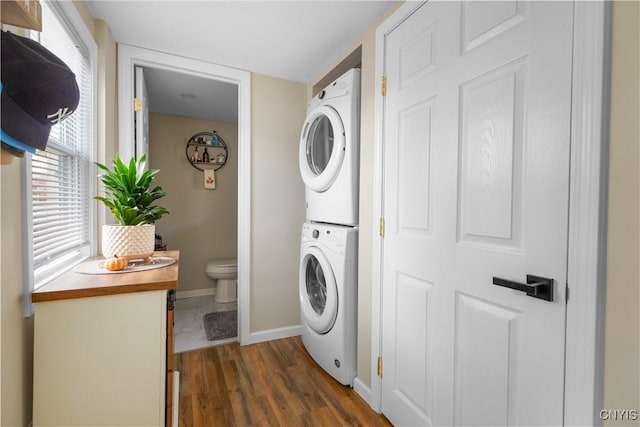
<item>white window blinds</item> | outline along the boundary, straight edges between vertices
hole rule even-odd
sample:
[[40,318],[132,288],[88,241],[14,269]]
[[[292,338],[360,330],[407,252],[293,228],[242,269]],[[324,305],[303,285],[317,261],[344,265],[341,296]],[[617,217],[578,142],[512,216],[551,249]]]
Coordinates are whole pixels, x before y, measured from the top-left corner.
[[92,125],[93,87],[90,55],[76,34],[61,16],[49,4],[43,3],[43,30],[40,36],[40,43],[65,62],[74,73],[80,90],[80,102],[76,112],[52,127],[46,150],[31,156],[27,179],[30,186],[30,234],[31,278],[33,290],[60,274],[90,254],[92,230],[92,203],[93,139]]

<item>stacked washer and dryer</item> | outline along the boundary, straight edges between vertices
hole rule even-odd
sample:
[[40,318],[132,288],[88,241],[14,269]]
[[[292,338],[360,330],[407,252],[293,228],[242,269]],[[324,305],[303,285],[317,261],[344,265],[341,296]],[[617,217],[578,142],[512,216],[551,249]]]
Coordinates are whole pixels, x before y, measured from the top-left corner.
[[306,220],[302,227],[299,284],[299,296],[301,309],[302,341],[308,352],[321,367],[342,384],[352,386],[356,373],[358,200],[359,188],[360,69],[351,69],[317,94],[308,104],[307,115],[301,134],[299,156],[300,173],[305,184]]

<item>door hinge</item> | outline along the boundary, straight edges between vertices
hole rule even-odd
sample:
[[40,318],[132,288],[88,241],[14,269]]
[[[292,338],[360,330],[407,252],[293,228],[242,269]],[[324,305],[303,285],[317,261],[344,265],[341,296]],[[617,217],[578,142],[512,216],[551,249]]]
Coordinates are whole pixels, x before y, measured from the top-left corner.
[[381,94],[382,96],[386,96],[387,81],[386,76],[383,75],[381,78]]
[[385,234],[385,225],[384,218],[380,218],[379,229],[379,235],[384,238]]
[[140,98],[134,98],[134,110],[135,112],[139,112],[142,111],[142,99]]
[[565,292],[565,304],[567,304],[569,300],[569,288],[568,283],[566,283]]
[[378,376],[382,376],[382,357],[378,357],[377,362],[377,374]]

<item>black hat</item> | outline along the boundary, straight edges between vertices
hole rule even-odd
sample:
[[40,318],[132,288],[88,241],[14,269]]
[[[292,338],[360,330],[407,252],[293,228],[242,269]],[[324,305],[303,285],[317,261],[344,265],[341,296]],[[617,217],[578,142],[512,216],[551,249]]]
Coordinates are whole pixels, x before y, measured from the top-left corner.
[[36,149],[45,150],[51,127],[74,112],[79,102],[79,91],[74,74],[65,63],[37,42],[2,30],[0,49],[1,53],[1,80],[0,84],[1,98],[1,142],[18,149],[34,153]]

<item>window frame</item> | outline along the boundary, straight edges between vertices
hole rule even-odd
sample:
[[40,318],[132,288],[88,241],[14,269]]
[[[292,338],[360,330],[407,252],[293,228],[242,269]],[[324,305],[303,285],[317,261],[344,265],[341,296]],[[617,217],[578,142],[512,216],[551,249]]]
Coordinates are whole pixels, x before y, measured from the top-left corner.
[[[89,156],[90,166],[88,175],[89,183],[89,196],[97,195],[97,171],[95,165],[98,153],[97,123],[98,111],[98,48],[94,38],[73,2],[54,2],[47,0],[42,0],[43,7],[50,7],[72,39],[77,43],[88,57],[91,98],[89,115],[90,119],[89,128],[90,141]],[[33,305],[31,301],[31,294],[35,288],[35,284],[33,256],[33,245],[32,174],[32,159],[30,154],[25,154],[22,163],[23,219],[23,310],[25,317],[33,316]],[[50,274],[47,281],[39,284],[41,286],[61,275],[86,258],[96,255],[98,238],[97,231],[98,220],[97,201],[91,200],[89,204],[89,252],[86,257],[77,258],[71,261],[52,262]],[[39,33],[30,32],[33,39],[39,40]]]

